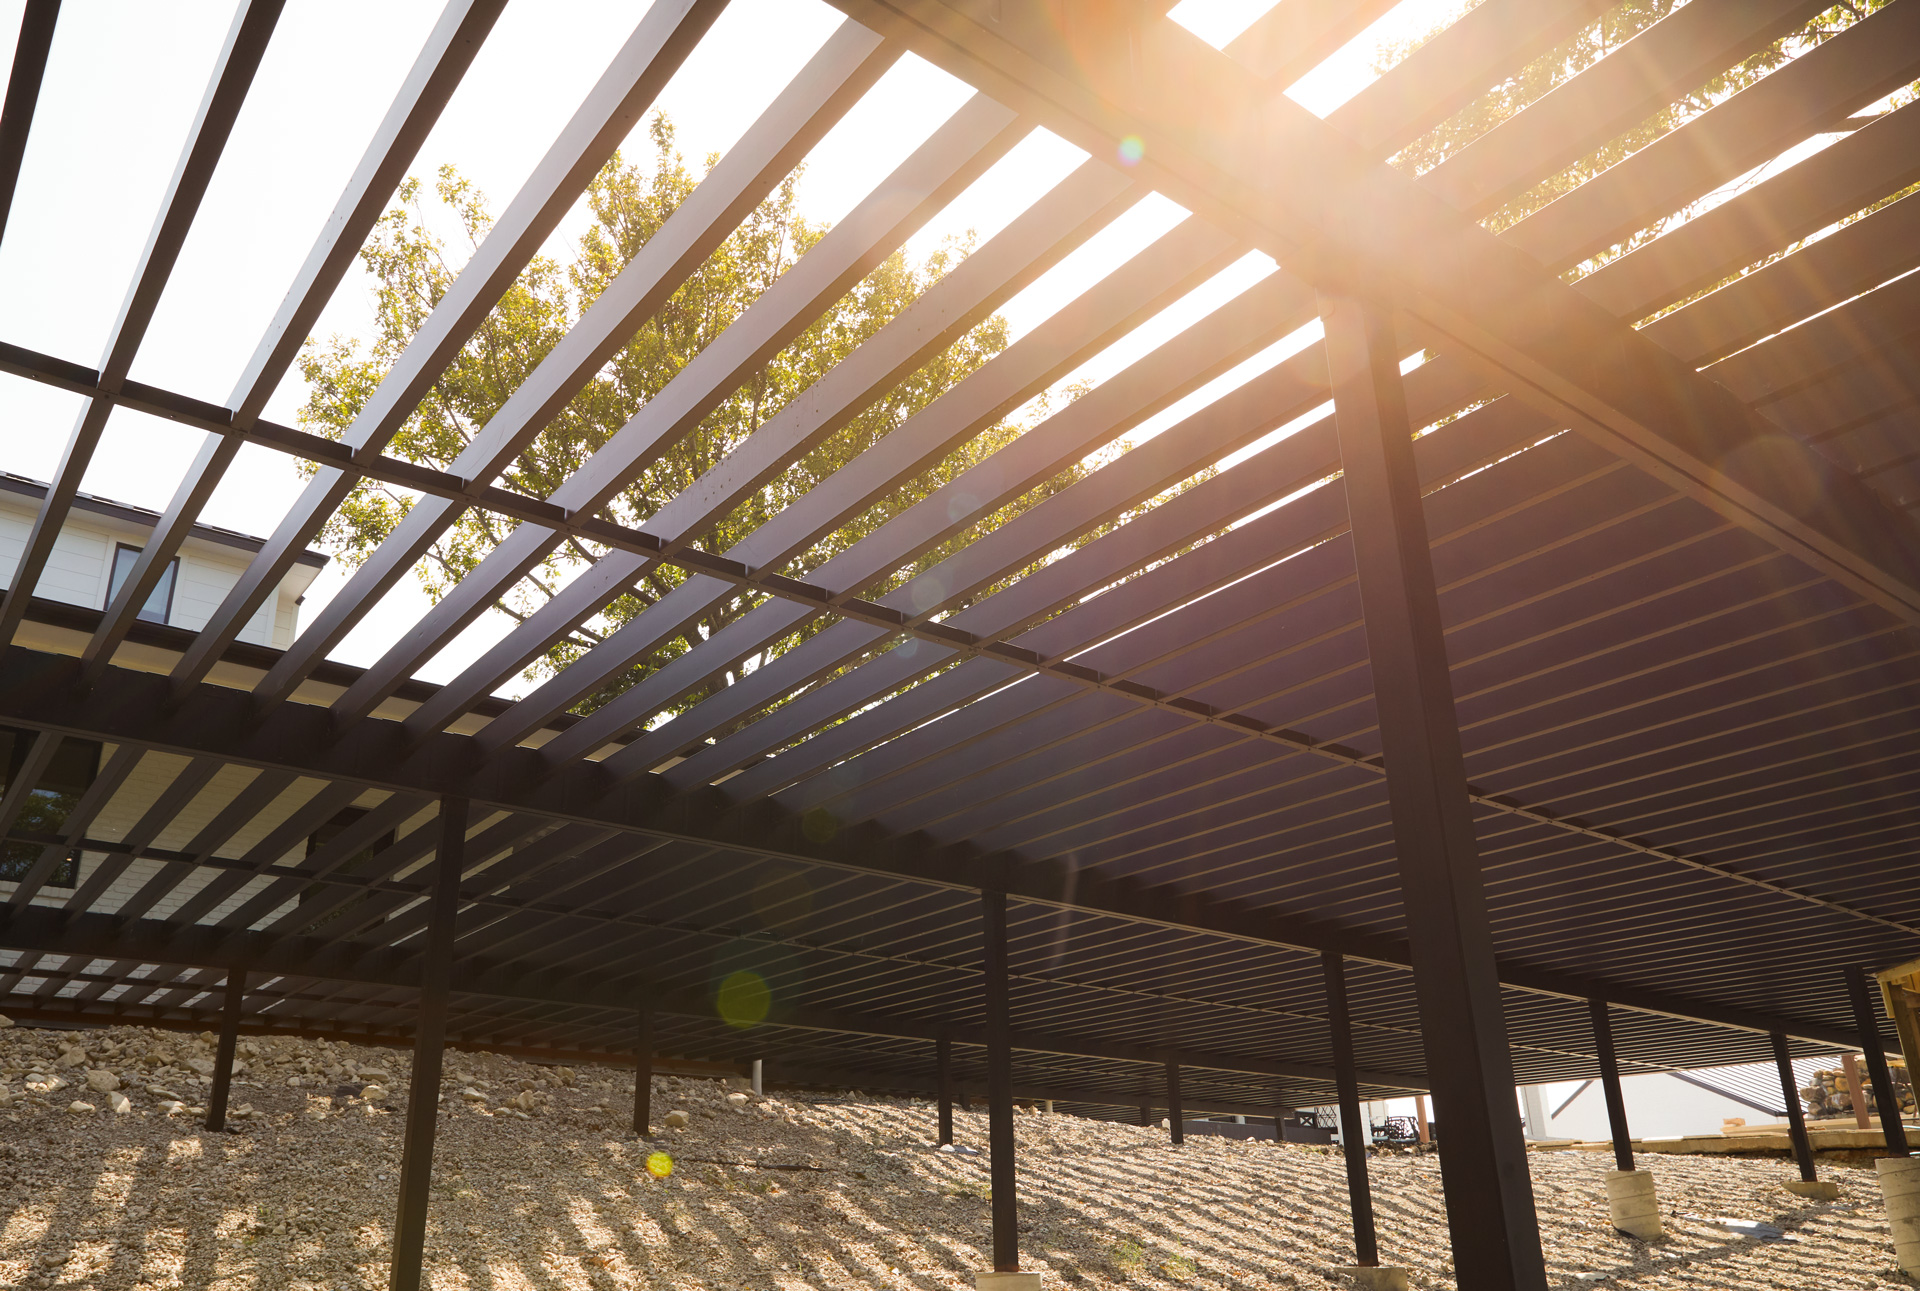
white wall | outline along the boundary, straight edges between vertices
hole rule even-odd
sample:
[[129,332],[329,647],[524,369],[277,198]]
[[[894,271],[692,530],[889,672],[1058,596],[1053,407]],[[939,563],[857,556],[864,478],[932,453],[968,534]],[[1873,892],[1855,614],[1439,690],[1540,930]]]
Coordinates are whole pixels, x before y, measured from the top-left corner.
[[[1658,1138],[1720,1133],[1724,1119],[1741,1117],[1751,1124],[1766,1123],[1776,1119],[1733,1099],[1662,1073],[1623,1076],[1621,1084],[1629,1128],[1634,1138]],[[1551,1135],[1594,1141],[1611,1137],[1602,1087],[1597,1080],[1579,1093],[1560,1115],[1550,1115]]]

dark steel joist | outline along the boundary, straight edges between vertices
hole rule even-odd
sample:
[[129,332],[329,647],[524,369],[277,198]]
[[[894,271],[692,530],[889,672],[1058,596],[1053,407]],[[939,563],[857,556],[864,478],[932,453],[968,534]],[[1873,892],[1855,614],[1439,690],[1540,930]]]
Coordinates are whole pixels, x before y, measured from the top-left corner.
[[[724,8],[725,0],[665,0],[650,7],[522,187],[342,437],[355,461],[378,455],[624,139]],[[203,679],[359,479],[354,469],[327,467],[318,472],[202,630],[175,670],[175,691],[182,696]]]
[[[1031,127],[999,104],[977,95],[950,118],[883,183],[782,275],[717,338],[686,365],[547,500],[570,511],[595,511],[609,502],[635,474],[689,432],[760,365],[800,334],[812,321],[1027,134]],[[555,536],[522,524],[496,546],[391,647],[332,705],[337,723],[364,716],[546,555]],[[606,585],[628,561],[616,557],[606,570],[590,570],[583,581],[610,601],[625,584]]]
[[[1920,13],[1897,3],[1876,12],[1573,189],[1502,235],[1503,240],[1537,257],[1549,268],[1561,269],[1606,248],[1851,115],[1920,77]],[[1635,57],[1632,41],[1615,55],[1626,61]]]
[[[845,22],[675,210],[452,463],[448,473],[464,485],[484,484],[498,478],[608,361],[667,300],[894,62],[900,52],[853,22]],[[368,557],[255,690],[264,703],[284,700],[381,596],[406,574],[472,501],[464,496],[438,496],[418,503]],[[562,513],[593,514],[598,506],[567,507],[556,499],[547,503]],[[445,687],[442,701],[460,691]]]
[[[1809,448],[1767,438],[1762,422],[1716,384],[1688,370],[1515,248],[1504,246],[1433,193],[1362,154],[1332,127],[1286,101],[1268,101],[1253,75],[1165,20],[1119,15],[1092,0],[1003,11],[977,0],[840,0],[841,8],[1102,156],[1130,134],[1148,140],[1142,176],[1190,208],[1266,250],[1310,283],[1350,276],[1447,339],[1449,352],[1481,365],[1497,382],[1909,621],[1920,621],[1920,529]],[[1818,11],[1818,3],[1769,9],[1738,5],[1686,6],[1644,36],[1699,10],[1701,20],[1741,8],[1756,16],[1750,36],[1762,45]],[[1860,130],[1821,157],[1876,134],[1910,110]],[[1744,37],[1724,43],[1735,62]]]
[[[506,0],[451,0],[426,42],[228,400],[229,425],[242,430],[251,426],[286,374],[319,315],[359,253],[369,233],[503,10]],[[90,679],[108,663],[244,443],[238,435],[216,435],[201,446],[84,651]]]
[[[476,779],[471,770],[483,760],[472,738],[444,733],[416,746],[395,723],[368,718],[335,740],[324,710],[287,704],[256,721],[244,694],[216,686],[200,686],[177,713],[167,710],[165,680],[115,667],[86,696],[73,693],[74,660],[11,647],[0,658],[0,719],[6,722],[393,791],[432,794],[460,792],[494,808],[718,846],[965,890],[996,882],[1018,899],[1313,951],[1338,948],[1351,957],[1404,967],[1410,961],[1403,942],[1167,888],[1070,872],[1066,867],[888,837],[866,826],[823,840],[809,838],[798,817],[765,804],[737,812],[717,793],[676,794],[646,780],[614,793],[592,763],[549,773],[534,750],[514,750]],[[1516,987],[1579,1000],[1601,995],[1622,1007],[1844,1045],[1854,1043],[1849,1027],[1676,996],[1622,982],[1595,981],[1535,964],[1502,964],[1501,979]]]
[[[244,971],[248,964],[258,976],[308,976],[348,983],[416,990],[421,984],[422,960],[417,947],[348,943],[153,920],[130,921],[103,914],[69,916],[31,907],[0,920],[0,947],[90,960],[103,958],[208,970]],[[632,986],[608,982],[604,973],[572,974],[469,955],[456,960],[458,989],[462,994],[597,1010],[631,1011]],[[982,1030],[898,1017],[877,1017],[850,1011],[798,1006],[777,1011],[770,1022],[804,1029],[935,1043],[944,1032],[953,1042],[978,1047],[990,1039]],[[1008,1032],[1013,1047],[1021,1051],[1156,1066],[1165,1059],[1158,1048],[1013,1028]],[[1331,1084],[1330,1067],[1192,1049],[1183,1058],[1191,1068]],[[706,994],[650,991],[648,997],[653,1012],[685,1017],[713,1017],[713,1002]],[[1360,1078],[1373,1090],[1418,1090],[1427,1087],[1420,1076],[1365,1069]]]
[[1537,56],[1573,35],[1612,5],[1610,0],[1482,0],[1327,116],[1328,122],[1376,157],[1390,154],[1441,123]]
[[0,240],[4,238],[52,44],[60,8],[60,0],[26,0],[10,69],[4,103],[0,103]]
[[[235,15],[162,201],[161,208],[136,265],[130,289],[110,330],[100,365],[100,384],[109,395],[117,391],[133,363],[277,23],[285,0],[250,0]],[[59,533],[64,526],[113,407],[109,400],[89,399],[81,407],[45,496],[31,526],[0,607],[0,640],[11,641],[19,628]]]
[[1818,0],[1698,0],[1673,10],[1620,47],[1447,157],[1420,180],[1422,186],[1463,214],[1479,218],[1526,191],[1541,173],[1569,165],[1716,75],[1809,21],[1826,7]]

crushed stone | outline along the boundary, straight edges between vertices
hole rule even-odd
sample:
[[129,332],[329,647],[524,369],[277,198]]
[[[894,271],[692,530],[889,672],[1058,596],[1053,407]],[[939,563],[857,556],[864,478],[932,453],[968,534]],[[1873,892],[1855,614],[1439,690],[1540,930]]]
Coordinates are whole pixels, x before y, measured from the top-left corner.
[[[631,1069],[546,1066],[499,1054],[448,1051],[427,1242],[429,1283],[439,1291],[794,1290],[810,1288],[966,1289],[991,1252],[985,1114],[955,1110],[956,1152],[936,1151],[931,1102],[863,1096],[745,1095],[716,1080],[655,1077],[653,1141],[630,1135]],[[319,1039],[242,1038],[225,1134],[202,1128],[214,1037],[133,1027],[64,1031],[0,1027],[0,1288],[106,1291],[375,1291],[386,1286],[410,1060],[399,1052]],[[1024,1110],[1019,1116],[1022,1262],[1054,1288],[1345,1288],[1337,1269],[1351,1258],[1342,1159],[1331,1149],[1194,1135],[1176,1149],[1161,1130]],[[1606,1221],[1606,1154],[1568,1151],[1530,1154],[1551,1286],[1869,1291],[1902,1283],[1872,1169],[1822,1167],[1841,1187],[1839,1202],[1807,1202],[1781,1190],[1789,1162],[1674,1156],[1646,1162],[1656,1174],[1669,1237],[1649,1244],[1616,1233]],[[1381,1153],[1371,1169],[1383,1260],[1410,1268],[1415,1288],[1452,1288],[1438,1157],[1430,1152]]]

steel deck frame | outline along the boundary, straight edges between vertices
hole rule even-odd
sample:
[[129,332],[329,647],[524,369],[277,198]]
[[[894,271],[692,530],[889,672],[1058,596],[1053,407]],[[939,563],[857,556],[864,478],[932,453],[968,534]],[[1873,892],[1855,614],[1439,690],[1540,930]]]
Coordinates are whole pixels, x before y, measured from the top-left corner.
[[[81,411],[0,606],[0,722],[42,732],[0,805],[0,835],[42,851],[0,907],[0,1007],[20,1018],[210,1026],[233,974],[250,974],[241,1027],[404,1042],[438,966],[423,955],[443,799],[471,802],[443,1023],[449,1041],[630,1061],[639,1007],[661,1054],[729,1064],[764,1056],[775,1080],[929,1093],[952,1086],[1006,1089],[1128,1117],[1172,1080],[1186,1109],[1256,1115],[1336,1098],[1336,1068],[1354,1064],[1361,1097],[1430,1088],[1394,827],[1394,711],[1382,711],[1356,553],[1376,534],[1349,480],[1354,362],[1314,342],[896,587],[925,553],[1349,298],[1377,310],[1375,366],[1402,360],[1411,464],[1465,780],[1461,797],[1513,1077],[1528,1082],[1815,1053],[1860,1043],[1844,970],[1913,957],[1920,930],[1920,648],[1920,279],[1920,105],[1855,116],[1920,78],[1920,0],[1894,0],[1495,235],[1484,217],[1818,14],[1809,0],[1695,0],[1415,179],[1386,160],[1604,11],[1596,0],[1486,0],[1321,121],[1282,91],[1389,6],[1284,0],[1221,52],[1145,6],[1078,0],[835,0],[846,20],[448,471],[388,456],[393,435],[722,12],[723,0],[656,0],[341,443],[263,419],[264,405],[486,39],[505,0],[449,3],[238,384],[222,402],[127,375],[275,27],[279,3],[241,4],[106,350],[94,366],[4,341],[0,372],[81,395]],[[550,498],[501,488],[500,473],[747,214],[909,49],[979,91]],[[606,518],[607,500],[1036,126],[1086,147],[1088,159],[687,491],[638,527]],[[705,551],[696,536],[1153,191],[1193,214],[732,549]],[[208,435],[123,590],[103,612],[35,599],[36,584],[113,409],[124,404]],[[812,557],[819,539],[1253,249],[1280,268],[829,561]],[[207,624],[189,632],[134,617],[244,444],[317,466],[312,482]],[[235,636],[359,480],[416,490],[424,500],[284,652],[239,644]],[[370,668],[345,668],[327,655],[466,508],[517,523],[510,537]],[[452,682],[423,685],[419,669],[562,541],[606,554]],[[59,25],[57,2],[28,0],[0,120],[1,237]],[[656,566],[685,576],[679,588],[521,700],[492,692]],[[29,780],[67,737],[113,749],[58,836],[18,827]],[[574,705],[714,606],[748,597],[739,620],[588,716]],[[1621,255],[1611,249],[1816,135],[1831,143]],[[980,892],[1005,901],[1006,1018],[988,1011]],[[740,967],[769,983],[770,1012],[751,1028],[717,1016],[716,983]],[[672,718],[662,715],[735,663],[807,623],[807,641]],[[1342,963],[1352,1052],[1331,1037],[1324,963]],[[301,841],[349,804],[370,814],[309,858]],[[136,863],[157,870],[131,901],[105,894]],[[79,888],[48,886],[73,852],[94,858]],[[1137,166],[1110,162],[1123,136],[1145,143]],[[369,868],[341,863],[391,832]],[[1611,1005],[1605,1061],[1590,1022]]]

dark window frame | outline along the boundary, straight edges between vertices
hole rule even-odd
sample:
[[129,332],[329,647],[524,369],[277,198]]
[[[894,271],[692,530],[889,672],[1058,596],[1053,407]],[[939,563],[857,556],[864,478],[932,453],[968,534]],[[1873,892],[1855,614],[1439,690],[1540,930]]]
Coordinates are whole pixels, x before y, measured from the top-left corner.
[[[164,606],[158,618],[149,617],[148,608],[143,605],[135,616],[142,621],[170,624],[179,577],[181,558],[176,554],[169,562],[163,580],[166,594]],[[107,590],[103,610],[110,608],[123,580],[118,574],[121,552],[129,552],[135,563],[145,548],[124,542],[116,542],[108,573]],[[131,577],[132,565],[128,566],[127,576]]]

